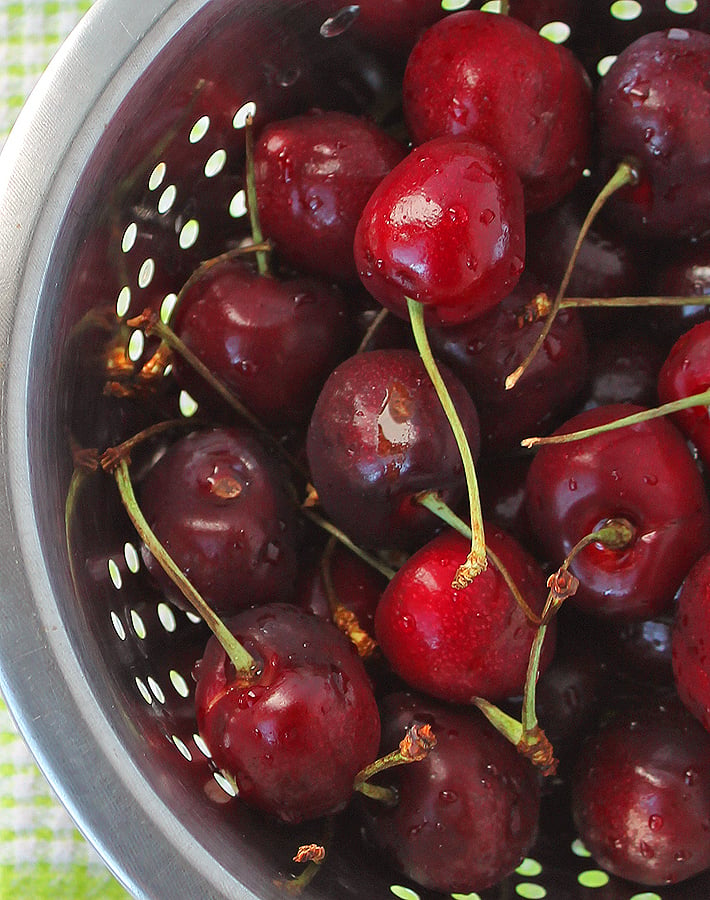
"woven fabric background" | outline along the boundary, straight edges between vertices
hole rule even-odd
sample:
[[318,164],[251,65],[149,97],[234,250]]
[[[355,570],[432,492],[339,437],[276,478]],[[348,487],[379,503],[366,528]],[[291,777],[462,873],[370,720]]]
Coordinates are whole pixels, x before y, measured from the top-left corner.
[[[0,700],[0,900],[116,900],[126,900],[129,896],[110,874],[97,854],[78,832],[66,810],[60,805],[17,731],[4,703]],[[0,0],[0,148],[4,142],[25,100],[61,43],[92,4],[90,0],[70,0],[10,2]]]

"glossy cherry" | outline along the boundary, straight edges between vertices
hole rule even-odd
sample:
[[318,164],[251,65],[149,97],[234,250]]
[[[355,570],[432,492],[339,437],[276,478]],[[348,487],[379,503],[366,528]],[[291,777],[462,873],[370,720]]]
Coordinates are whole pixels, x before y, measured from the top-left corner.
[[[678,587],[694,562],[710,545],[710,508],[699,471],[681,433],[666,420],[659,418],[572,442],[540,447],[531,465],[527,481],[527,508],[532,528],[549,558],[559,565],[581,538],[597,529],[607,518],[625,518],[635,531],[632,541],[625,549],[609,549],[593,543],[579,552],[569,569],[581,581],[577,592],[568,602],[596,615],[628,619],[647,619],[669,608]],[[569,432],[600,425],[642,409],[631,404],[615,404],[586,411],[566,422],[556,433]]]
[[[313,484],[325,513],[356,543],[370,547],[411,547],[432,534],[439,526],[439,521],[415,500],[420,491],[439,490],[446,501],[456,505],[465,495],[463,468],[453,434],[418,354],[410,350],[381,350],[358,354],[341,363],[330,375],[317,401],[307,435],[307,450]],[[475,454],[479,446],[478,418],[472,400],[455,376],[445,370],[444,375]]]
[[357,279],[352,249],[355,230],[364,207],[377,184],[406,154],[400,144],[369,120],[336,111],[315,111],[309,114],[268,124],[262,131],[254,149],[254,176],[262,231],[274,244],[281,259],[298,270],[338,281]]
[[380,736],[379,716],[369,679],[352,643],[329,622],[286,604],[271,604],[242,612],[227,622],[232,632],[257,662],[258,671],[252,678],[235,672],[219,642],[211,637],[197,671],[195,703],[198,726],[216,765],[235,781],[241,799],[284,822],[293,823],[341,811],[352,797],[354,776],[376,757]]
[[639,328],[640,318],[634,323],[625,323],[622,327],[609,334],[598,333],[590,346],[588,379],[584,395],[586,408],[624,402],[654,407],[658,402],[657,386],[658,375],[665,358],[664,345],[656,336]]
[[[375,614],[375,632],[380,648],[396,673],[411,687],[448,701],[468,703],[478,696],[493,702],[522,693],[533,639],[537,629],[526,617],[495,565],[489,559],[488,568],[461,591],[451,587],[456,571],[467,551],[467,540],[456,532],[446,531],[434,538],[409,558],[397,572],[385,591]],[[533,558],[513,539],[495,527],[487,526],[486,543],[501,561],[529,607],[539,616],[547,596],[544,573]],[[545,641],[542,667],[550,663],[554,650],[554,628]]]
[[675,681],[679,695],[687,707],[710,732],[710,665],[708,654],[710,643],[710,555],[705,554],[693,567],[685,580],[679,595],[671,642],[672,664]]
[[407,317],[406,297],[422,303],[429,321],[448,325],[473,318],[496,304],[516,285],[524,266],[525,241],[522,190],[517,174],[492,150],[477,141],[459,137],[442,137],[417,147],[379,183],[368,202],[356,230],[354,250],[359,276],[370,295],[401,316]]
[[631,707],[619,711],[586,744],[577,763],[572,802],[574,820],[582,840],[599,865],[618,876],[646,885],[672,884],[688,879],[710,866],[710,737],[672,695],[665,699],[642,702],[637,698]]
[[524,186],[526,210],[530,212],[548,207],[567,194],[581,177],[590,150],[592,91],[586,72],[570,51],[541,37],[536,31],[515,18],[478,11],[462,11],[446,17],[426,31],[410,55],[403,82],[403,107],[408,128],[416,145],[443,135],[463,135],[491,146],[517,172]]
[[[294,507],[281,469],[251,431],[237,428],[213,428],[194,432],[176,441],[148,472],[140,485],[140,505],[148,523],[170,555],[213,609],[220,613],[229,613],[252,604],[291,599],[297,565]],[[173,601],[183,606],[185,602],[152,555],[145,548],[143,554],[147,568]]]
[[[331,369],[345,355],[350,325],[347,307],[341,293],[332,286],[308,277],[277,278],[259,275],[248,263],[233,259],[225,259],[203,269],[188,285],[179,302],[172,324],[173,330],[211,372],[236,395],[253,414],[264,423],[285,430],[288,425],[305,422],[310,414],[317,396]],[[214,393],[186,362],[179,358],[175,362],[176,379],[197,399],[214,408],[217,399]]]

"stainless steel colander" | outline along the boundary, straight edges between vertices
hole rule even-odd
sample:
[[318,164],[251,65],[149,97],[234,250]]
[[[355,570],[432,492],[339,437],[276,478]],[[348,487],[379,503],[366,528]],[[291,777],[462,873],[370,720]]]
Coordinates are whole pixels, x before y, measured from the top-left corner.
[[[167,315],[174,296],[196,263],[239,241],[246,231],[242,175],[244,118],[250,111],[263,120],[321,104],[363,110],[386,91],[391,73],[347,34],[352,10],[323,30],[323,14],[300,0],[98,0],[47,71],[6,144],[0,165],[0,372],[2,400],[0,543],[0,687],[37,760],[77,823],[122,882],[138,897],[185,900],[282,897],[293,870],[291,858],[297,845],[321,840],[318,825],[289,830],[268,824],[231,799],[229,786],[213,768],[193,723],[191,668],[201,653],[206,631],[196,619],[165,604],[144,575],[135,535],[119,504],[113,482],[100,474],[71,475],[78,450],[108,446],[131,434],[141,422],[140,404],[120,397],[121,348],[135,361],[150,351],[142,333],[117,324],[148,306]],[[563,818],[552,809],[538,848],[506,884],[482,897],[665,899],[710,896],[710,879],[647,892],[609,877],[590,860]],[[356,823],[348,818],[339,825],[331,857],[303,897],[423,900],[434,896],[395,876],[359,846]],[[116,393],[107,398],[97,361],[111,338],[116,337]],[[160,404],[187,417],[193,412],[188,399],[166,388]],[[661,10],[667,18],[693,15],[678,1]]]

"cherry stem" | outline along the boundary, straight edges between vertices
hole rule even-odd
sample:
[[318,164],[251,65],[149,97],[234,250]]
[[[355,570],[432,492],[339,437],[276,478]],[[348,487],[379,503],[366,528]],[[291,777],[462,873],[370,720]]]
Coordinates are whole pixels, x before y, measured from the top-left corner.
[[[253,116],[247,115],[245,123],[246,184],[246,191],[252,236],[254,245],[262,244],[264,240],[259,217],[254,172],[254,150],[253,127]],[[268,258],[266,253],[259,250],[256,254],[257,269],[260,275],[265,275],[269,274]]]
[[101,467],[105,471],[113,471],[120,460],[124,459],[129,463],[132,451],[141,444],[165,432],[174,428],[186,427],[188,423],[186,419],[171,419],[159,422],[147,427],[122,443],[106,449],[101,455],[99,460]]
[[[471,529],[466,522],[457,515],[441,498],[436,492],[427,491],[417,495],[417,501],[464,537],[471,538]],[[541,618],[534,613],[522,596],[518,588],[500,558],[486,544],[486,554],[504,579],[509,589],[528,620],[538,626],[541,622]]]
[[553,435],[545,437],[534,437],[526,438],[521,442],[522,446],[528,448],[542,445],[567,443],[579,440],[599,434],[642,423],[646,421],[668,415],[697,406],[707,406],[710,402],[710,389],[704,392],[675,400],[651,409],[647,409],[612,421],[607,423],[570,433]]
[[313,879],[326,859],[329,846],[332,842],[335,830],[334,817],[330,816],[325,819],[323,840],[321,844],[312,844],[300,846],[293,860],[298,863],[307,863],[305,869],[297,876],[288,881],[279,880],[274,883],[290,895],[300,895]]
[[354,543],[345,533],[330,522],[309,508],[301,507],[302,514],[308,518],[323,530],[334,537],[347,548],[367,564],[373,568],[390,581],[394,576],[396,572],[380,560],[365,551]]
[[256,661],[235,637],[209,606],[180,569],[151,529],[140,508],[135,496],[127,462],[122,458],[114,472],[115,478],[124,507],[139,536],[147,548],[195,610],[206,623],[225,651],[239,676],[248,680],[252,679],[257,669]]
[[600,297],[588,297],[566,298],[561,301],[560,308],[584,308],[613,307],[628,308],[654,306],[703,306],[710,305],[710,296],[621,296],[608,298]]
[[383,307],[374,318],[368,327],[357,349],[356,353],[360,353],[366,350],[367,347],[375,334],[383,322],[389,315],[389,310]]
[[509,15],[509,0],[499,0],[499,14],[505,16]]
[[425,759],[437,744],[436,738],[429,724],[418,725],[414,724],[407,729],[404,737],[396,750],[378,759],[360,771],[355,777],[353,789],[369,797],[380,801],[390,806],[395,805],[398,799],[396,791],[391,788],[371,784],[370,779],[385,770]]
[[462,460],[468,493],[471,522],[471,549],[464,563],[459,567],[452,586],[456,589],[461,589],[471,583],[473,579],[487,567],[484,529],[479,491],[473,456],[460,417],[432,353],[425,327],[423,305],[417,301],[407,297],[407,303],[414,339],[422,361],[429,376],[452,429]]
[[337,627],[350,639],[355,646],[361,658],[369,658],[377,648],[377,644],[371,636],[361,627],[356,615],[340,601],[335,590],[332,577],[332,557],[338,540],[331,534],[321,559],[321,571],[332,620]]
[[629,162],[625,161],[619,164],[615,172],[594,200],[581,227],[563,277],[542,328],[533,346],[520,366],[505,379],[505,390],[513,389],[541,348],[549,333],[555,318],[560,308],[584,240],[597,215],[610,196],[622,187],[638,182],[638,172]]

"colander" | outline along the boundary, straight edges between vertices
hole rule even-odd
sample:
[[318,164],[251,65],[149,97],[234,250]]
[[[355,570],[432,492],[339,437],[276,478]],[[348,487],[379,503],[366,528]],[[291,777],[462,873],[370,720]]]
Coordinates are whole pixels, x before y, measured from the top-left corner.
[[[53,62],[19,118],[0,162],[0,373],[2,397],[0,560],[3,607],[0,617],[0,688],[42,769],[81,829],[135,897],[213,900],[283,897],[295,870],[291,858],[298,845],[323,840],[319,823],[288,829],[265,822],[233,799],[194,728],[191,671],[204,646],[206,630],[196,618],[165,604],[145,576],[134,532],[124,514],[111,479],[83,468],[73,477],[75,461],[87,463],[86,448],[104,448],[134,433],[142,424],[142,403],[121,396],[123,366],[150,353],[150,340],[124,323],[148,306],[166,316],[182,283],[198,262],[238,243],[246,232],[243,175],[244,120],[250,111],[258,122],[318,105],[364,111],[387,94],[392,74],[349,33],[358,9],[349,6],[329,17],[301,0],[98,0]],[[539,845],[504,884],[480,897],[646,899],[710,897],[710,879],[649,891],[621,882],[597,868],[553,800],[547,803]],[[373,852],[364,852],[352,816],[338,823],[328,862],[301,895],[308,898],[427,900],[436,896],[393,874]],[[686,0],[615,4],[606,27],[592,35],[573,20],[547,30],[582,45],[593,73],[599,59],[618,50],[627,21],[696,26],[707,11]],[[189,398],[173,390],[167,381],[158,405],[187,419],[195,412]],[[110,346],[115,367],[113,393],[106,397],[101,362]]]

